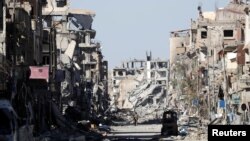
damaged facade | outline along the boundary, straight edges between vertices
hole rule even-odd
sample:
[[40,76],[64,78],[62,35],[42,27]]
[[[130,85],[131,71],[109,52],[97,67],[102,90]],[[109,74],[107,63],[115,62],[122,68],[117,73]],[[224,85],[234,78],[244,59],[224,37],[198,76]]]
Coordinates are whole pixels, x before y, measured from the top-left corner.
[[151,54],[151,52],[149,56],[148,53],[145,60],[135,59],[128,61],[122,63],[121,67],[117,67],[112,70],[111,87],[112,88],[110,93],[111,97],[111,103],[113,108],[118,109],[126,109],[129,111],[138,113],[139,118],[139,122],[144,122],[155,119],[160,118],[160,116],[163,112],[166,105],[166,91],[168,79],[168,66],[169,62],[164,60],[158,59],[153,59]]
[[[79,9],[73,10],[69,8],[69,1],[65,0],[4,0],[0,2],[0,65],[0,96],[4,101],[0,101],[0,105],[6,101],[11,101],[10,105],[16,113],[18,122],[17,126],[19,134],[27,131],[21,132],[22,127],[28,127],[32,130],[26,133],[38,137],[44,133],[57,129],[66,129],[74,131],[78,131],[77,124],[78,121],[95,119],[99,116],[103,115],[109,104],[107,79],[108,75],[108,63],[103,58],[100,42],[95,40],[96,31],[92,27],[93,18],[96,14],[92,11]],[[22,140],[32,140],[30,139],[22,138]],[[2,134],[0,131],[0,138]]]
[[[216,122],[221,123],[228,122],[231,124],[241,124],[249,123],[249,108],[250,106],[248,85],[249,73],[249,55],[248,51],[249,47],[248,43],[249,29],[249,18],[248,11],[249,5],[241,1],[232,1],[224,8],[220,8],[213,12],[203,12],[202,7],[198,7],[199,16],[198,16],[197,20],[191,20],[191,27],[187,30],[171,32],[170,45],[170,51],[173,57],[170,58],[170,80],[168,102],[172,106],[185,112],[184,107],[190,107],[185,111],[191,115],[195,114],[199,115],[203,118],[213,120],[218,118],[223,120]],[[185,33],[184,37],[180,35],[180,31],[182,35]],[[232,116],[237,117],[232,120]]]

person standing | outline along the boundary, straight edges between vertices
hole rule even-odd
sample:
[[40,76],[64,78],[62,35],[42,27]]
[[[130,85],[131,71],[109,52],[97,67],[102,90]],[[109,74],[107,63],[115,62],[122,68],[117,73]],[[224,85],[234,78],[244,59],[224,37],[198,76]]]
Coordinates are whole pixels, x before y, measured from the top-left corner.
[[133,119],[134,117],[134,125],[137,126],[138,122],[138,117],[139,119],[137,112],[134,112]]

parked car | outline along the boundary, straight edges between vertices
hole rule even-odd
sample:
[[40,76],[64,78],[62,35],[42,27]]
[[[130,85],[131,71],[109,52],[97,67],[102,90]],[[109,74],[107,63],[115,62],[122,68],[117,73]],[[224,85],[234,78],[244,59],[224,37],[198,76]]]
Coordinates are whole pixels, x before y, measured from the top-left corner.
[[0,141],[16,141],[17,139],[17,116],[12,106],[8,100],[0,100]]

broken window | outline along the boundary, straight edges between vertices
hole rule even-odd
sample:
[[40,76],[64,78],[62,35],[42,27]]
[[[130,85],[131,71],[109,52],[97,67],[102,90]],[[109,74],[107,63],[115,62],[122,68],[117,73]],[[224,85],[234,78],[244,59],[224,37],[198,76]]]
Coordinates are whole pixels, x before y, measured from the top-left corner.
[[50,59],[49,55],[45,55],[47,56],[43,56],[43,63],[41,64],[45,65],[49,65],[50,63]]
[[160,87],[155,88],[152,92],[152,94],[157,94],[161,92],[162,90],[162,88]]
[[95,65],[91,65],[91,69],[95,69],[97,67]]
[[121,76],[123,76],[123,71],[118,71],[118,75]]
[[167,68],[167,63],[165,62],[162,62],[158,63],[159,68]]
[[166,77],[167,75],[166,71],[161,71],[163,72],[159,72],[160,76],[162,77]]
[[151,77],[155,77],[155,72],[151,72]]
[[163,81],[158,81],[159,84],[166,84],[166,81],[162,80]]
[[211,56],[215,55],[214,54],[213,50],[211,50]]
[[206,39],[207,37],[207,31],[201,31],[201,39]]
[[233,37],[233,30],[224,30],[224,31],[223,34],[224,32],[224,37]]
[[41,0],[41,4],[44,6],[47,5],[47,0]]
[[135,71],[133,70],[131,70],[127,72],[127,75],[135,75]]
[[49,31],[45,30],[43,30],[43,43],[45,43],[49,44],[50,42],[50,40],[49,35],[50,35]]
[[91,71],[91,78],[94,78],[94,73],[95,72]]
[[57,7],[62,7],[66,6],[67,2],[67,0],[56,0]]
[[151,62],[151,69],[155,68],[155,66],[154,62]]

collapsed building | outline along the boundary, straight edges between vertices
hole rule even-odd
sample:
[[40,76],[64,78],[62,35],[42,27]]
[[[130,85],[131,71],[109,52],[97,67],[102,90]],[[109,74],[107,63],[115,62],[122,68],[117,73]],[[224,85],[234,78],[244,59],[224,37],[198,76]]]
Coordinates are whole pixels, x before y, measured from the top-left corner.
[[166,107],[166,91],[168,79],[168,66],[169,62],[164,60],[158,59],[153,59],[151,53],[149,54],[145,60],[134,59],[122,63],[121,67],[115,67],[112,72],[112,76],[111,80],[112,84],[111,86],[112,90],[110,93],[111,97],[111,104],[114,109],[126,109],[132,112],[132,117],[135,112],[139,115],[139,122],[144,122],[155,119],[159,119],[162,113]]
[[29,128],[30,135],[38,136],[45,132],[58,128],[66,128],[75,132],[77,122],[84,120],[92,120],[103,114],[109,105],[107,77],[108,77],[108,63],[103,58],[100,42],[94,40],[96,32],[92,27],[93,18],[95,15],[94,11],[78,9],[74,10],[70,9],[68,0],[43,0],[39,1],[29,0],[4,0],[0,2],[0,43],[0,95],[1,99],[9,101],[18,118],[18,129],[24,126]]
[[[46,26],[48,26],[44,28],[49,28],[54,27],[56,31],[55,40],[56,47],[55,66],[54,66],[57,70],[55,76],[56,84],[58,89],[61,93],[62,108],[64,113],[68,105],[75,107],[82,108],[88,108],[86,109],[79,109],[80,111],[85,110],[86,114],[90,114],[91,112],[95,112],[97,113],[102,112],[108,107],[107,102],[103,103],[103,101],[107,100],[107,68],[108,70],[107,61],[103,61],[103,56],[101,50],[101,46],[100,42],[94,40],[96,32],[92,27],[93,17],[95,13],[91,11],[78,9],[74,10],[69,9],[68,4],[63,7],[55,8],[51,14],[51,8],[56,6],[51,5],[48,3],[44,10],[44,15],[46,18],[44,21]],[[48,53],[48,49],[43,51]],[[92,115],[85,115],[90,116]]]
[[[195,114],[207,119],[213,120],[219,117],[224,120],[218,123],[227,121],[233,124],[242,124],[249,121],[249,112],[245,109],[249,109],[249,97],[247,84],[249,55],[248,54],[248,10],[249,4],[241,1],[235,0],[229,3],[225,8],[219,8],[214,12],[203,12],[202,7],[198,7],[199,16],[198,16],[197,20],[191,20],[191,25],[190,29],[182,31],[175,31],[171,33],[170,41],[174,41],[170,46],[170,53],[172,54],[170,60],[171,64],[170,75],[170,82],[169,93],[170,95],[169,104],[175,107],[183,110],[188,106],[190,115]],[[239,118],[233,121],[228,119],[233,115]],[[181,101],[176,104],[174,101]]]

